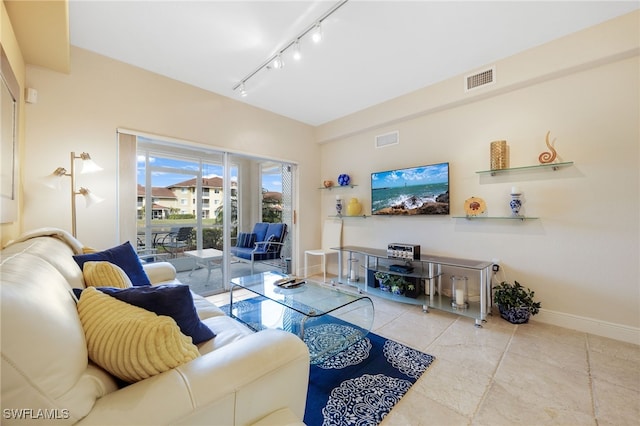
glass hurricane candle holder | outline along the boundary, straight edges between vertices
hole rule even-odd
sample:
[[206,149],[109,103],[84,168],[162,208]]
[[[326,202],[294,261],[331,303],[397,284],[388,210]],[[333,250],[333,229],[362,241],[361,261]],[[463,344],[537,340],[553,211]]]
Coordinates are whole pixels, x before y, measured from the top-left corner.
[[468,277],[464,276],[451,276],[451,306],[455,309],[467,309],[469,305],[468,302]]

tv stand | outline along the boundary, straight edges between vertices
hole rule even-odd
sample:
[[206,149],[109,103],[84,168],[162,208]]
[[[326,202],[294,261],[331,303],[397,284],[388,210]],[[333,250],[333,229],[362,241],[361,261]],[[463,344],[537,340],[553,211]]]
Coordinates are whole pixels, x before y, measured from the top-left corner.
[[[492,262],[438,256],[426,254],[422,254],[420,258],[408,261],[414,269],[410,272],[404,273],[390,270],[389,266],[400,261],[395,258],[388,258],[386,250],[356,246],[343,246],[331,248],[339,252],[338,261],[338,282],[357,287],[359,291],[398,302],[422,305],[425,312],[430,308],[441,310],[468,317],[474,318],[476,327],[481,327],[492,304],[491,297],[491,281],[490,277]],[[458,309],[452,306],[452,299],[442,293],[442,268],[445,266],[464,269],[479,276],[479,301],[470,301],[467,309]],[[415,298],[397,295],[374,288],[370,275],[377,271],[425,281],[424,291]],[[344,280],[343,273],[343,253],[348,253],[349,263],[355,254],[364,257],[363,267],[365,272],[362,279],[358,282]]]

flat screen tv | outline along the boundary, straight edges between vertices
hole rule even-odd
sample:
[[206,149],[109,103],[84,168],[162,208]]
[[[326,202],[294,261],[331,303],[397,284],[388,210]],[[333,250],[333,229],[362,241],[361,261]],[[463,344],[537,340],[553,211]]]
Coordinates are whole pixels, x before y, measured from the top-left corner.
[[436,164],[376,172],[371,174],[371,194],[372,206],[371,211],[373,215],[449,215],[449,162]]

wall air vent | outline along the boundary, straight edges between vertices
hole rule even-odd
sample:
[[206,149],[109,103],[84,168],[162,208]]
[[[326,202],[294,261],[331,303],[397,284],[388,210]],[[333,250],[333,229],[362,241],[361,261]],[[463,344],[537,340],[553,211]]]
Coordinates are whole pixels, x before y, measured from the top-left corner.
[[399,142],[399,131],[395,131],[381,135],[377,135],[375,138],[375,147],[380,148],[398,144]]
[[492,84],[495,82],[495,66],[490,68],[465,77],[465,91],[469,91],[477,88]]

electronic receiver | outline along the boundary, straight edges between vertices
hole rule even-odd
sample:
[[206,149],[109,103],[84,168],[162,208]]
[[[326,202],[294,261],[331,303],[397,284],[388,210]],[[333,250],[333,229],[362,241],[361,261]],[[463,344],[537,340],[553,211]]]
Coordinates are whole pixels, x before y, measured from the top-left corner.
[[411,260],[420,260],[420,246],[418,245],[399,243],[389,243],[387,250],[387,255],[389,258],[393,258]]

